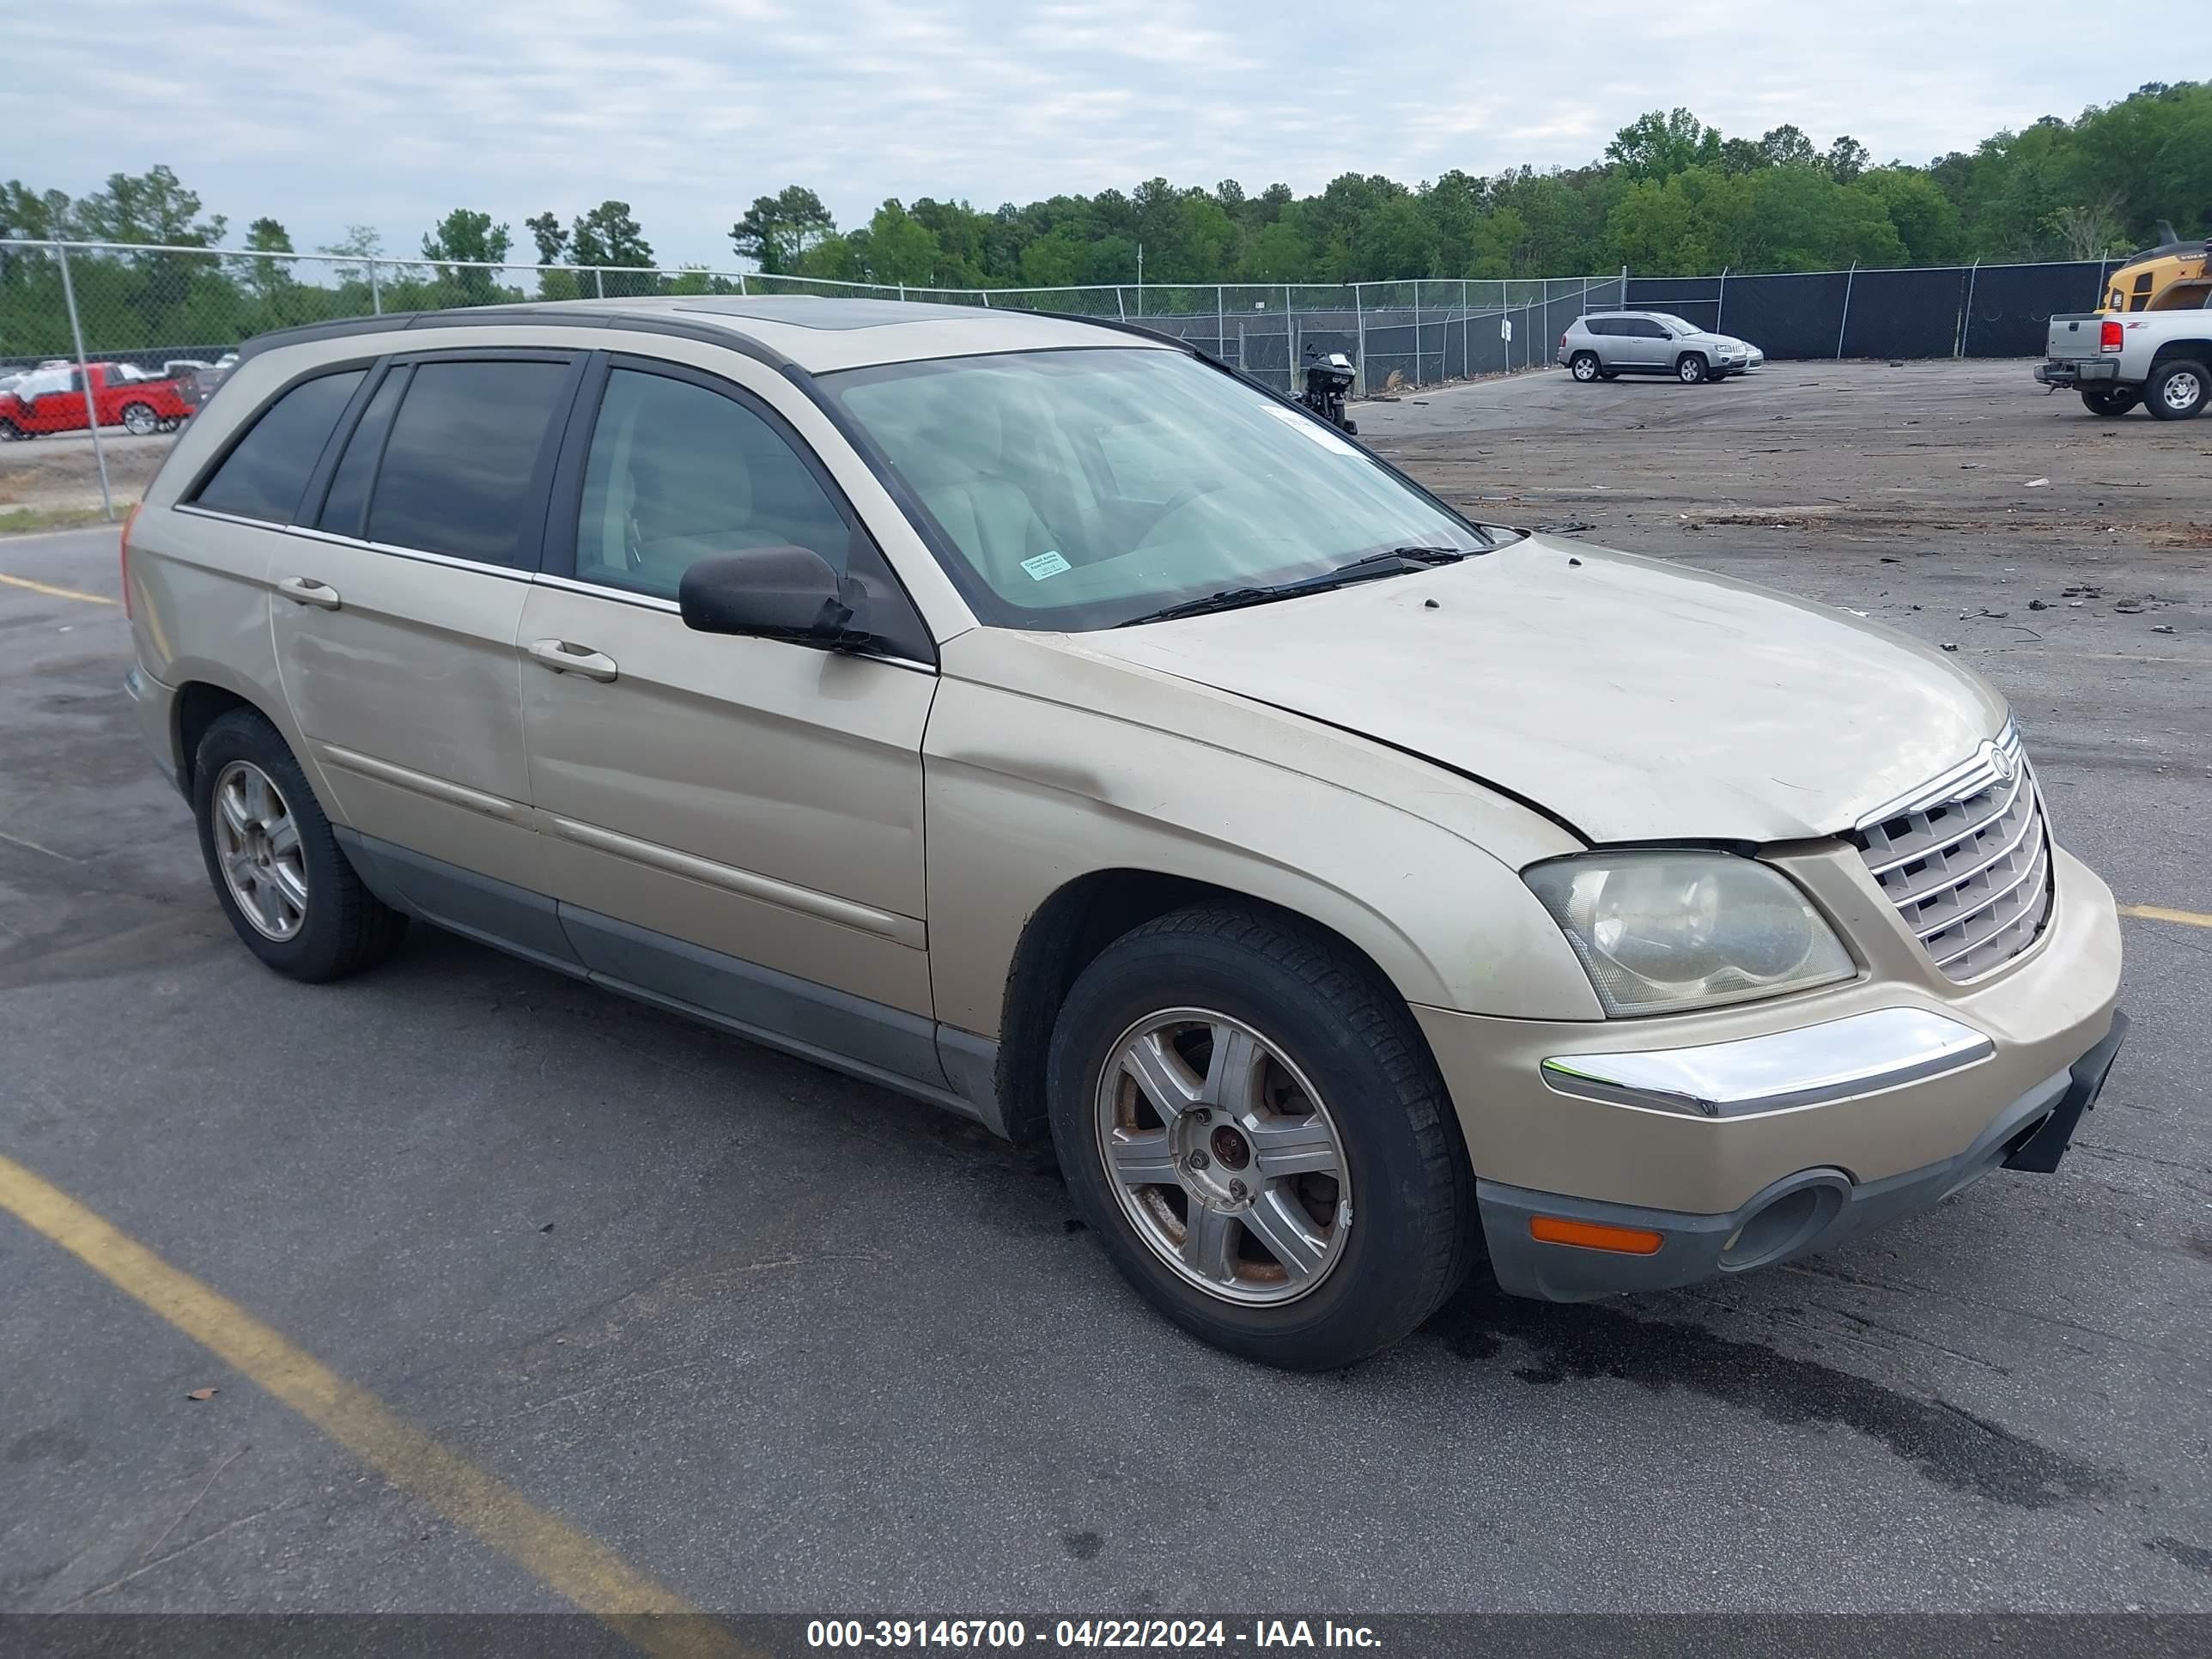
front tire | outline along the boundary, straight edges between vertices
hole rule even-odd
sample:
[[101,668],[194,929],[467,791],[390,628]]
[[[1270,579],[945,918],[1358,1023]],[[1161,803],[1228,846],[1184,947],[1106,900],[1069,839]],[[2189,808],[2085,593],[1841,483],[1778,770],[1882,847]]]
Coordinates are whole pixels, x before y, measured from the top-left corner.
[[204,862],[219,901],[240,939],[268,968],[293,979],[320,983],[356,974],[390,954],[404,932],[407,917],[386,907],[368,890],[344,854],[295,757],[273,726],[258,711],[239,708],[216,720],[202,739],[193,761],[192,799]]
[[1594,352],[1583,351],[1574,354],[1570,363],[1571,374],[1577,381],[1588,384],[1599,379],[1602,371],[1599,360]]
[[1709,378],[1710,371],[1707,361],[1703,356],[1693,352],[1685,352],[1678,360],[1676,369],[1677,377],[1683,384],[1692,385],[1702,383]]
[[2156,367],[2143,390],[2143,400],[2153,417],[2166,421],[2175,421],[2194,417],[2203,410],[2212,380],[2205,365],[2194,360],[2172,360]]
[[1075,1203],[1120,1271],[1157,1310],[1201,1340],[1247,1358],[1297,1370],[1340,1368],[1398,1340],[1429,1316],[1465,1276],[1475,1240],[1471,1169],[1443,1083],[1401,1000],[1366,963],[1302,923],[1210,906],[1179,911],[1134,929],[1107,948],[1079,977],[1056,1020],[1048,1067],[1051,1133]]
[[2138,393],[2132,388],[2083,388],[2080,394],[2083,404],[2090,414],[2100,418],[2115,418],[2123,416],[2131,410],[2140,400]]
[[121,421],[126,431],[136,436],[152,435],[159,428],[159,416],[150,405],[142,402],[135,402],[125,406],[121,412]]

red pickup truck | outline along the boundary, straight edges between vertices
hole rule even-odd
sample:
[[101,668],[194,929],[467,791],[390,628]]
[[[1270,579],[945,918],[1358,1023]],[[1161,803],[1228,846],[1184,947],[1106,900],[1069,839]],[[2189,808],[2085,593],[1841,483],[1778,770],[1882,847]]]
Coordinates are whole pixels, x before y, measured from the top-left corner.
[[0,442],[24,439],[45,434],[85,430],[88,424],[85,388],[88,380],[100,425],[120,425],[137,436],[173,429],[194,412],[188,389],[176,380],[149,376],[126,364],[95,362],[81,369],[72,365],[32,371],[0,396]]

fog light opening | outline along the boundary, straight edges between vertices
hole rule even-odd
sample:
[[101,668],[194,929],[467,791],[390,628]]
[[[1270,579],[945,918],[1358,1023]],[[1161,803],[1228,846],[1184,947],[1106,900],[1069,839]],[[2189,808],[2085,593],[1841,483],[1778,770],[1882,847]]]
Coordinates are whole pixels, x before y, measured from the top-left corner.
[[1725,1271],[1739,1271],[1760,1266],[1796,1252],[1826,1226],[1841,1207],[1844,1194],[1834,1185],[1819,1183],[1800,1187],[1780,1195],[1746,1218],[1724,1244],[1718,1264]]

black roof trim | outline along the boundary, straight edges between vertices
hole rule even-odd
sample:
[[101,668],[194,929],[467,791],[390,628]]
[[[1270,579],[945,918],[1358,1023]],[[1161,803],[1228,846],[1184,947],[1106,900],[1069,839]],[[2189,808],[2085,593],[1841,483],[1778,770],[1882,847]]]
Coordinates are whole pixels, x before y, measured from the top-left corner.
[[463,307],[429,312],[397,313],[296,326],[258,336],[240,346],[240,362],[270,349],[319,340],[425,329],[479,326],[562,326],[593,329],[617,328],[690,339],[731,349],[781,371],[789,366],[790,359],[757,340],[737,331],[655,312],[583,311],[552,307],[475,308]]

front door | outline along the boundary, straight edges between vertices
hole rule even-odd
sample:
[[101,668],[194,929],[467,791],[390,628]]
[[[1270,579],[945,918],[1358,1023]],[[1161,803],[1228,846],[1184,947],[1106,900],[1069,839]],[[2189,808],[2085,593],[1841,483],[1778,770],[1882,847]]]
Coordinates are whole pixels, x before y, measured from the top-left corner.
[[700,556],[781,545],[805,546],[869,585],[874,622],[912,616],[841,491],[769,401],[780,383],[763,371],[753,388],[678,364],[615,357],[587,381],[574,417],[549,539],[549,570],[530,590],[522,617],[522,706],[531,793],[565,929],[586,965],[627,987],[717,1013],[732,1024],[939,1082],[931,1027],[924,907],[921,735],[936,684],[932,647],[916,618],[902,622],[907,660],[688,630],[675,605],[682,573]]

